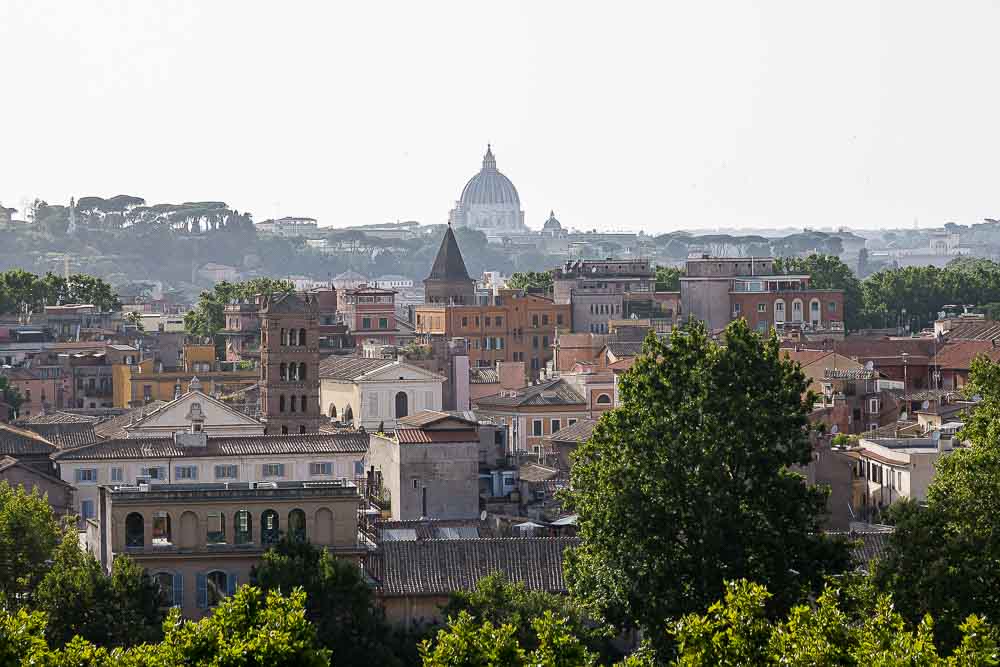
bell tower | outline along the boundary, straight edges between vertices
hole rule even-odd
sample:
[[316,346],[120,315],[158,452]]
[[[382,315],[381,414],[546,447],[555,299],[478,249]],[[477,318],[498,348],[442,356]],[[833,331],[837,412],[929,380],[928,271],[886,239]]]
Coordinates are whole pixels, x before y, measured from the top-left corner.
[[260,402],[262,419],[266,424],[265,434],[316,433],[322,421],[319,410],[319,365],[318,308],[315,298],[307,294],[288,293],[272,296],[266,295],[260,296],[261,350]]

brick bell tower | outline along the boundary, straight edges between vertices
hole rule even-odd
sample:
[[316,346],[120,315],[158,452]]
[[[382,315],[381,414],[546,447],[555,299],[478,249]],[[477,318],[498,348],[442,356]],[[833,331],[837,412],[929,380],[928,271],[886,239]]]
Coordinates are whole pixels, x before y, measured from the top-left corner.
[[292,434],[317,432],[322,421],[319,409],[319,369],[318,304],[308,293],[289,293],[270,296],[263,295],[259,298],[261,330],[261,361],[260,394],[261,418],[266,424],[265,434]]

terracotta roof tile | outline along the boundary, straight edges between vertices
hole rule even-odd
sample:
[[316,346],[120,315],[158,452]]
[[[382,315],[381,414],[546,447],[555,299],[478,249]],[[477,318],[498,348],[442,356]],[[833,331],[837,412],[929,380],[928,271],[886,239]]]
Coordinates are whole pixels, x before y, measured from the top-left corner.
[[40,435],[31,431],[16,427],[10,424],[0,423],[0,456],[11,456],[16,457],[30,455],[50,455],[59,450],[55,445]]
[[423,595],[446,595],[456,591],[473,589],[480,579],[494,573],[501,573],[511,582],[521,582],[530,590],[562,593],[567,590],[562,564],[565,550],[580,544],[577,538],[504,538],[498,539],[424,540],[383,542],[376,553],[367,559],[366,568],[376,581],[380,594],[388,596]]
[[995,347],[992,341],[959,341],[945,344],[938,352],[936,361],[939,368],[946,369],[968,370],[973,359],[981,353],[994,362],[1000,360],[1000,347]]
[[482,408],[559,405],[586,405],[586,400],[561,378],[552,380],[521,389],[504,392],[480,398],[475,401],[476,407]]
[[369,373],[397,363],[396,359],[374,359],[351,356],[330,355],[321,361],[319,369],[319,378],[350,380],[356,380]]
[[479,442],[479,437],[475,429],[453,430],[397,429],[395,433],[396,438],[400,444],[458,443]]
[[212,456],[256,456],[310,454],[365,453],[368,447],[368,435],[360,432],[333,434],[328,433],[207,438],[207,447],[180,447],[170,438],[138,438],[109,440],[59,453],[56,457],[60,461],[199,457]]
[[591,436],[598,420],[588,419],[580,419],[577,423],[564,427],[548,437],[547,440],[555,442],[568,442],[579,443],[588,440]]

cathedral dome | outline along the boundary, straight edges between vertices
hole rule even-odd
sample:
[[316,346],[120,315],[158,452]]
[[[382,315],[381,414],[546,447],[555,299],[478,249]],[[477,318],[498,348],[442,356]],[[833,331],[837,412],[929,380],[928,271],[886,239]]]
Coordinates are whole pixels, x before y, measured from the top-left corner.
[[550,216],[546,221],[543,226],[543,231],[552,232],[558,232],[563,230],[562,226],[560,222],[556,219],[554,215],[554,211],[550,211]]
[[509,179],[497,170],[495,159],[489,146],[484,158],[481,171],[471,178],[465,186],[461,194],[460,203],[465,208],[476,205],[502,205],[509,206],[516,210],[520,208],[519,197],[515,187]]

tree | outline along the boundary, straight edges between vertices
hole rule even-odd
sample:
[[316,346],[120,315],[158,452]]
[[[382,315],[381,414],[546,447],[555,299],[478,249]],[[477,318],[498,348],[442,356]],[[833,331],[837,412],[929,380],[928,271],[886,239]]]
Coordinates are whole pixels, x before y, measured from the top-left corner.
[[577,514],[581,546],[567,556],[570,591],[596,612],[618,626],[637,625],[651,634],[682,614],[700,611],[723,593],[726,578],[746,577],[772,587],[774,608],[786,610],[804,589],[819,587],[824,573],[840,571],[848,565],[847,545],[824,538],[820,523],[826,492],[808,485],[789,467],[808,465],[812,455],[807,433],[810,402],[801,368],[780,355],[777,337],[762,338],[741,319],[727,326],[725,347],[710,342],[703,324],[695,322],[674,330],[668,342],[649,334],[635,363],[619,382],[622,405],[602,415],[591,438],[577,449],[565,503]]
[[775,262],[775,271],[780,273],[799,274],[806,274],[810,276],[810,287],[817,289],[836,289],[844,291],[844,305],[843,322],[848,329],[855,329],[861,325],[862,294],[861,283],[848,266],[835,255],[825,255],[811,254],[808,258],[792,257],[779,258]]
[[527,272],[517,272],[511,275],[507,282],[507,286],[511,289],[539,289],[549,293],[553,288],[553,277],[551,272],[547,271],[541,272],[529,271]]
[[479,620],[491,622],[495,627],[508,626],[514,627],[516,640],[525,650],[532,651],[538,648],[541,641],[531,621],[548,613],[557,616],[572,635],[580,639],[589,650],[600,653],[607,662],[617,656],[610,643],[610,633],[608,629],[590,621],[573,599],[567,596],[528,590],[523,583],[509,583],[500,572],[481,578],[473,591],[457,591],[452,593],[447,604],[442,610],[442,617],[453,619],[465,612]]
[[115,556],[111,575],[107,574],[93,555],[82,550],[75,530],[66,530],[62,543],[56,550],[51,567],[39,585],[35,595],[34,608],[46,612],[48,619],[46,634],[50,644],[63,646],[76,635],[103,647],[127,646],[160,639],[165,605],[159,587],[134,561],[123,555]]
[[305,594],[297,590],[287,598],[274,593],[265,596],[258,588],[244,586],[217,608],[213,614],[196,622],[182,620],[178,609],[173,609],[164,624],[165,637],[160,643],[139,645],[126,649],[109,649],[98,646],[78,636],[61,648],[51,649],[44,639],[45,613],[0,610],[0,664],[105,667],[165,667],[169,665],[222,665],[236,667],[259,665],[273,665],[277,667],[329,667],[329,652],[318,645],[315,629],[304,616]]
[[185,315],[185,328],[189,334],[206,337],[215,337],[225,326],[224,310],[226,305],[235,300],[245,300],[256,299],[257,295],[272,295],[294,291],[294,285],[289,281],[266,278],[258,278],[249,281],[234,283],[223,281],[216,284],[212,290],[202,292],[195,307]]
[[926,614],[932,614],[937,622],[934,632],[944,646],[954,646],[958,641],[962,622],[972,613],[991,619],[1000,618],[1000,546],[995,527],[1000,510],[1000,367],[980,356],[971,363],[968,391],[982,398],[958,435],[971,444],[937,460],[934,477],[928,489],[926,505],[899,513],[888,551],[877,569],[878,581],[892,591],[904,615],[912,622]]
[[7,377],[0,375],[0,401],[4,402],[13,407],[15,414],[25,400],[17,388],[12,386]]
[[48,569],[46,561],[50,559],[60,539],[59,526],[51,507],[44,496],[40,495],[37,488],[28,493],[20,486],[12,488],[5,480],[0,485],[0,606],[12,610],[31,604],[34,593]]
[[145,331],[142,316],[139,312],[132,311],[125,314],[123,318],[126,322],[134,326],[137,332],[141,333]]
[[322,644],[333,650],[338,666],[392,665],[399,663],[392,651],[392,634],[382,615],[381,610],[375,606],[371,590],[359,568],[349,561],[334,558],[324,548],[285,538],[264,554],[261,564],[251,571],[251,582],[266,592],[274,591],[286,594],[301,588],[306,594],[306,618],[316,626]]
[[596,658],[572,632],[568,624],[551,611],[531,620],[532,631],[540,640],[537,648],[528,652],[518,642],[516,628],[508,624],[497,625],[488,620],[479,622],[468,612],[462,611],[457,617],[450,620],[447,628],[439,631],[434,639],[423,642],[419,650],[424,667],[494,666],[499,667],[587,667],[596,663]]
[[666,266],[656,266],[655,271],[655,291],[680,291],[680,278],[685,274],[682,269]]

